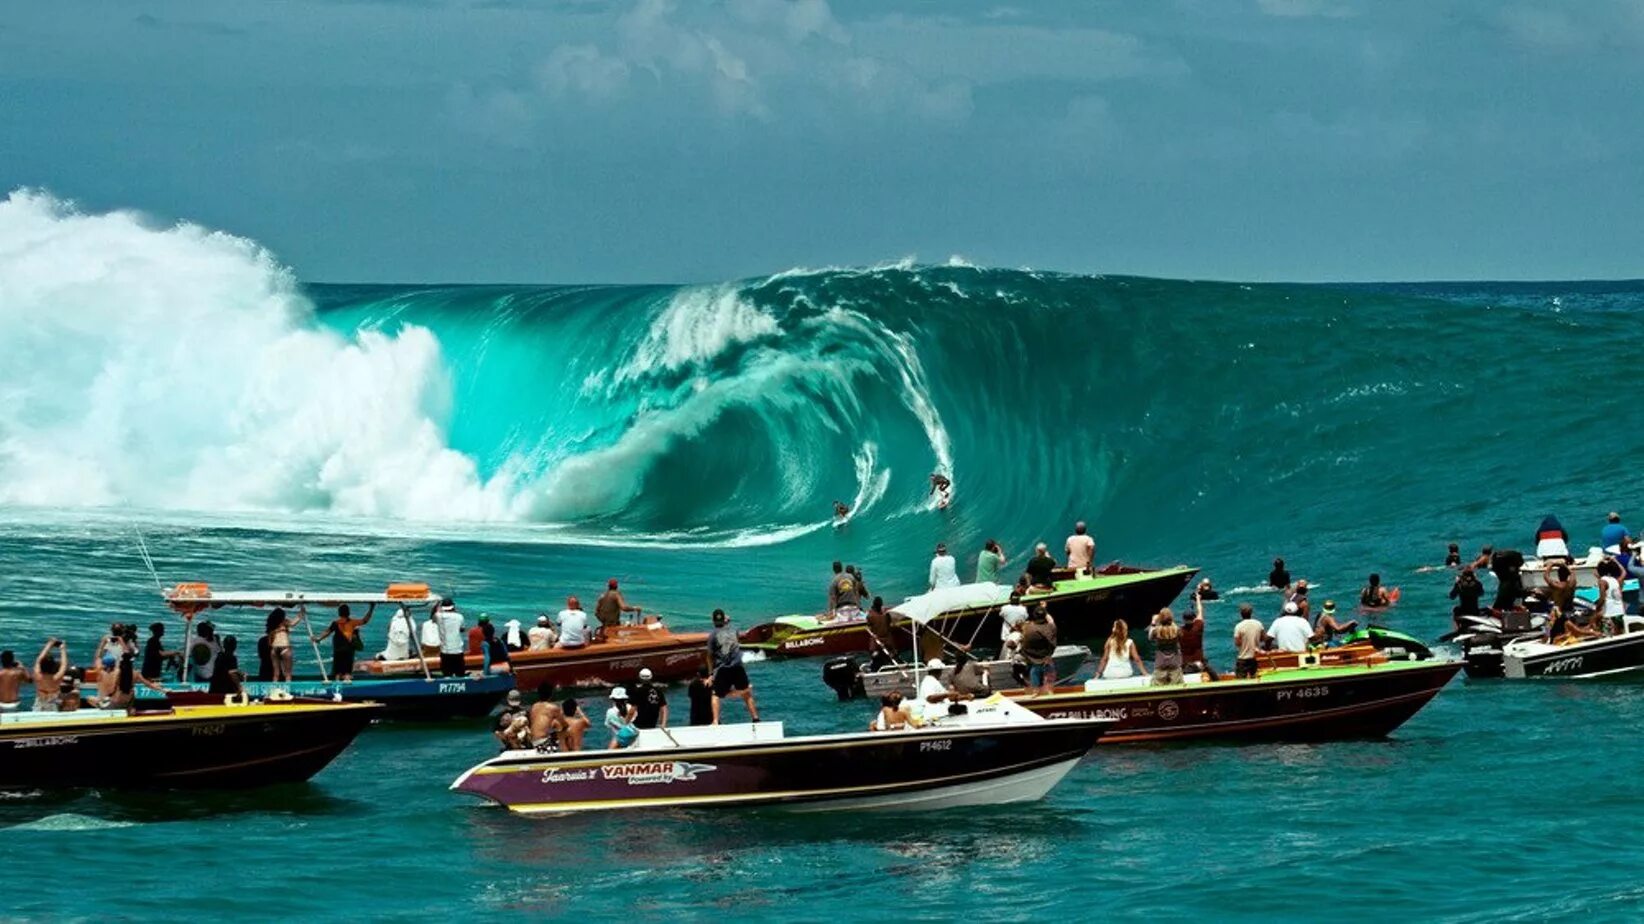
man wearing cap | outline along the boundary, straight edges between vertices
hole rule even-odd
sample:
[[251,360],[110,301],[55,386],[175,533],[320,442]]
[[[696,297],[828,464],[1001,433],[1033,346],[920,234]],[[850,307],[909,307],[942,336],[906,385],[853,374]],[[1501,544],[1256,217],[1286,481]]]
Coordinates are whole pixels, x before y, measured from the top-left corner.
[[544,651],[552,648],[556,638],[549,616],[545,613],[540,613],[537,617],[536,624],[527,632],[528,650],[535,651]]
[[925,665],[926,670],[920,681],[918,689],[918,708],[922,716],[927,720],[948,714],[948,703],[969,697],[952,691],[943,681],[941,675],[946,666],[940,658],[932,658]]
[[934,590],[940,588],[961,586],[954,557],[948,553],[945,543],[938,543],[929,570],[929,589]]
[[626,612],[639,613],[642,609],[638,606],[629,604],[620,592],[617,578],[608,579],[607,589],[596,601],[596,617],[601,627],[608,629],[621,625],[622,614]]
[[575,649],[585,647],[589,641],[588,617],[576,596],[567,597],[566,608],[559,612],[556,619],[558,625],[559,637],[556,647],[562,649]]
[[441,676],[461,676],[465,671],[464,654],[463,615],[456,609],[453,598],[444,597],[434,617],[439,627],[440,640],[439,646]]
[[724,609],[714,609],[712,616],[713,630],[709,635],[708,654],[712,672],[712,710],[713,724],[720,724],[722,699],[737,698],[745,701],[752,721],[758,722],[759,718],[753,690],[744,666],[738,637]]
[[1035,545],[1035,554],[1028,562],[1025,569],[1031,587],[1039,589],[1054,589],[1053,573],[1056,567],[1056,560],[1049,555],[1047,543],[1040,542]]
[[633,723],[635,711],[629,700],[627,690],[623,687],[616,687],[609,696],[611,704],[605,716],[605,727],[611,736],[608,746],[611,749],[620,749],[631,745],[637,738],[637,730]]
[[1268,631],[1278,650],[1295,653],[1305,652],[1313,640],[1314,630],[1306,618],[1300,614],[1299,608],[1295,602],[1287,602],[1280,617],[1276,619]]
[[1357,620],[1352,620],[1344,624],[1338,622],[1336,618],[1336,606],[1333,600],[1326,600],[1323,605],[1322,610],[1315,627],[1314,637],[1327,645],[1331,643],[1338,634],[1344,635],[1353,632],[1357,626]]
[[639,673],[639,681],[631,691],[635,712],[634,724],[640,729],[667,728],[668,708],[665,687],[661,684],[653,682],[653,672],[648,668],[642,668]]
[[1095,539],[1087,534],[1087,525],[1083,520],[1075,523],[1074,534],[1068,537],[1065,544],[1065,549],[1067,556],[1067,567],[1073,570],[1076,575],[1091,572],[1095,555]]
[[528,744],[528,720],[524,710],[521,693],[517,689],[508,691],[503,709],[498,716],[494,735],[504,751],[522,749]]

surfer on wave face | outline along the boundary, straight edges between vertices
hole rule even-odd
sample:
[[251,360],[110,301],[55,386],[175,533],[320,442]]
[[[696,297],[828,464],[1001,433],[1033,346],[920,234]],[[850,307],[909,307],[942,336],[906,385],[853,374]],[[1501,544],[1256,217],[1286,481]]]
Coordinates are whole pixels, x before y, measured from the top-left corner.
[[946,507],[951,499],[951,492],[952,482],[947,476],[938,471],[929,476],[931,486],[929,494],[936,495],[939,507]]
[[834,516],[836,520],[842,521],[848,517],[850,513],[850,507],[841,501],[836,500],[833,505]]

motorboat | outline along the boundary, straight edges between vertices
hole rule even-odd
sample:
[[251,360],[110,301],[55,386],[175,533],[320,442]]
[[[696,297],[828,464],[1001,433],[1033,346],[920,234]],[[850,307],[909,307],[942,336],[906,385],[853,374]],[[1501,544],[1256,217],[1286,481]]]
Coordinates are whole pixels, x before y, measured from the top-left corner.
[[[1586,555],[1564,562],[1569,568],[1576,581],[1578,587],[1597,588],[1597,567],[1607,556],[1603,549],[1596,547],[1590,547]],[[1555,564],[1560,561],[1556,559],[1550,562],[1534,557],[1526,559],[1520,570],[1522,585],[1526,591],[1546,587],[1545,573],[1549,564]]]
[[[1052,587],[1031,589],[1021,600],[1028,609],[1044,603],[1057,625],[1060,640],[1072,642],[1106,638],[1116,618],[1146,619],[1174,600],[1197,573],[1196,567],[1142,568],[1114,562],[1087,574],[1064,569],[1054,572]],[[893,643],[900,651],[909,645],[913,614],[923,615],[927,624],[960,642],[991,644],[999,638],[999,609],[1009,601],[1012,586],[982,582],[943,588],[912,597],[891,608]],[[872,643],[865,618],[859,613],[844,619],[823,615],[787,615],[748,629],[740,636],[744,649],[764,652],[771,658],[833,656],[869,651]]]
[[1644,672],[1644,617],[1629,615],[1622,618],[1622,632],[1591,638],[1569,636],[1550,640],[1538,635],[1511,640],[1501,646],[1503,676],[1509,679],[1535,679],[1564,678],[1575,679],[1618,678]]
[[[338,701],[381,703],[383,719],[422,720],[481,717],[490,713],[516,684],[511,675],[474,673],[442,678],[419,653],[411,670],[400,676],[386,677],[371,669],[375,662],[359,658],[352,681],[343,682],[331,676],[309,618],[303,619],[313,657],[313,671],[300,674],[288,681],[246,681],[242,691],[254,700],[287,697]],[[310,608],[405,606],[409,611],[432,610],[442,598],[423,583],[393,583],[380,593],[289,591],[216,591],[204,583],[181,583],[163,592],[166,605],[185,617],[185,653],[198,641],[193,634],[198,614],[214,610],[268,610],[278,606],[308,618]],[[199,705],[222,701],[221,694],[211,694],[209,682],[183,681],[166,683],[166,694],[174,703]],[[244,645],[239,652],[243,662],[249,653]],[[260,634],[262,628],[258,617],[254,631]],[[149,697],[147,690],[138,692],[139,697]],[[378,616],[385,625],[390,617]]]
[[[684,682],[696,676],[699,669],[707,666],[707,633],[674,633],[655,615],[643,617],[639,623],[599,628],[587,645],[576,648],[554,648],[538,651],[526,650],[509,652],[510,666],[515,684],[523,691],[534,691],[545,682],[558,688],[619,686],[637,683],[641,671],[649,668],[655,681],[666,683]],[[398,676],[418,673],[422,667],[416,659],[364,662],[360,669],[381,676]],[[465,657],[467,671],[483,670],[484,662],[479,654]]]
[[485,798],[519,814],[548,815],[619,810],[748,807],[764,806],[799,811],[922,810],[1040,800],[1088,753],[1112,721],[1101,717],[1048,721],[998,695],[987,701],[972,701],[965,712],[937,717],[916,728],[788,737],[781,722],[641,730],[633,746],[617,750],[565,752],[507,751],[468,770],[451,783],[451,790]]
[[1487,609],[1477,614],[1457,615],[1458,628],[1442,638],[1461,646],[1466,674],[1470,679],[1495,679],[1505,677],[1503,650],[1508,643],[1524,639],[1541,638],[1546,630],[1546,614],[1530,612],[1522,609],[1500,611]]
[[[914,695],[921,679],[930,669],[920,664],[894,663],[874,669],[870,659],[864,655],[850,655],[830,660],[823,667],[824,682],[834,690],[841,701],[862,697],[877,698],[896,690],[907,696]],[[996,691],[1016,690],[1025,687],[1025,665],[1011,659],[977,659],[988,677],[989,689]],[[1092,651],[1084,645],[1058,645],[1052,655],[1058,677],[1071,680],[1092,660]],[[942,670],[948,670],[953,665],[945,663]]]
[[1053,695],[1015,695],[1022,706],[1046,718],[1110,718],[1116,723],[1101,738],[1103,745],[1163,741],[1228,741],[1305,742],[1386,737],[1413,716],[1462,669],[1460,660],[1427,660],[1311,666],[1262,671],[1254,678],[1210,680],[1206,674],[1189,674],[1181,684],[1153,685],[1149,677],[1088,681],[1082,686],[1057,687]]
[[8,791],[72,788],[244,788],[309,780],[341,753],[383,708],[379,705],[295,700],[281,703],[223,703],[207,706],[162,706],[140,711],[83,709],[67,712],[28,712],[0,714],[0,789]]

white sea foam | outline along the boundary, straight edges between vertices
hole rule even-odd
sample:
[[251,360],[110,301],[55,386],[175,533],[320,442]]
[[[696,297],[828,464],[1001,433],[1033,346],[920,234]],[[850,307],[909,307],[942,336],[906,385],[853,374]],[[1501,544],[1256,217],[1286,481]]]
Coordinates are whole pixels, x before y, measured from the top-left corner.
[[132,827],[136,826],[136,822],[106,819],[73,813],[63,813],[45,816],[36,820],[11,826],[7,830],[11,832],[90,832]]

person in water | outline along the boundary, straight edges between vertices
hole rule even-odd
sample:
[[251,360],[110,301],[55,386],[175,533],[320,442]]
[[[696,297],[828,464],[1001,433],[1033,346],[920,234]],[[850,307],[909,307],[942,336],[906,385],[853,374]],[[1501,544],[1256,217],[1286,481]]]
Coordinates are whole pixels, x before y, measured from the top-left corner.
[[1210,578],[1205,578],[1200,581],[1195,590],[1195,597],[1202,601],[1215,601],[1220,599],[1220,593],[1214,587]]
[[1444,563],[1444,567],[1453,569],[1461,567],[1461,557],[1458,543],[1449,543]]
[[1049,555],[1047,543],[1040,542],[1035,545],[1035,554],[1026,565],[1026,573],[1031,588],[1046,590],[1054,589],[1054,580],[1053,575],[1057,565],[1055,559]]
[[1291,582],[1290,574],[1286,568],[1284,558],[1274,558],[1273,567],[1268,577],[1267,582],[1270,587],[1280,590],[1287,590]]
[[1075,523],[1074,534],[1065,539],[1065,550],[1067,557],[1067,566],[1077,576],[1091,572],[1095,556],[1096,545],[1093,537],[1087,535],[1087,525],[1083,520]]
[[934,590],[947,587],[956,587],[961,585],[957,572],[956,562],[953,556],[949,554],[945,543],[938,543],[929,570],[929,589]]
[[1333,600],[1326,600],[1323,605],[1321,613],[1314,626],[1313,638],[1327,645],[1333,642],[1336,636],[1349,634],[1357,629],[1357,620],[1351,620],[1344,624],[1338,621],[1336,617],[1337,610]]
[[1494,552],[1493,546],[1487,544],[1482,546],[1479,555],[1469,565],[1476,570],[1489,570]]
[[1006,561],[1006,556],[998,542],[991,538],[985,541],[983,549],[978,553],[975,580],[979,583],[996,583],[1000,573]]
[[840,500],[835,500],[833,504],[834,517],[836,521],[843,521],[848,518],[851,508]]
[[596,601],[596,618],[600,626],[607,630],[621,625],[623,613],[641,614],[642,610],[640,606],[631,604],[625,599],[619,588],[619,581],[615,578],[610,578],[606,590]]
[[1389,607],[1392,602],[1387,589],[1382,585],[1380,573],[1370,573],[1367,583],[1361,590],[1360,599],[1361,607],[1379,609]]

